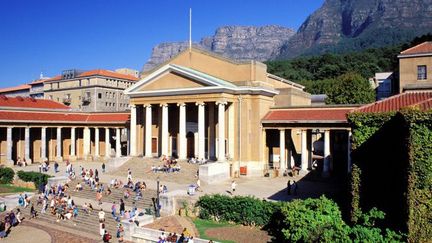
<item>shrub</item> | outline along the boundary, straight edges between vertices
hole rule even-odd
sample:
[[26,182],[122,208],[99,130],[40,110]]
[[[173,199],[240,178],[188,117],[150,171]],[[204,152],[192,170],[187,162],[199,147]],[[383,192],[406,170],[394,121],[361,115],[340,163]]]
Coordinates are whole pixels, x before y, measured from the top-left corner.
[[8,184],[12,183],[15,173],[12,168],[7,167],[3,167],[5,168],[0,168],[0,184]]
[[196,205],[200,208],[199,213],[200,211],[199,217],[203,219],[231,222],[246,225],[254,225],[263,226],[268,224],[275,209],[279,204],[268,202],[252,197],[237,196],[233,197],[218,194],[214,195],[207,195],[200,197]]
[[32,172],[18,171],[18,173],[17,174],[20,179],[26,182],[34,182],[36,188],[40,188],[40,186],[46,184],[48,181],[49,175],[37,172]]

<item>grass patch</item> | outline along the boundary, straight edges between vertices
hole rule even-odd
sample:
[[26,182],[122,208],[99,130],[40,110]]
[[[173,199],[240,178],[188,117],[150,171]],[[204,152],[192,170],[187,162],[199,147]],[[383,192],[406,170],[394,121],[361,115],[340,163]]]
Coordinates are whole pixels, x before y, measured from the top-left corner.
[[32,192],[33,190],[28,188],[15,186],[11,184],[0,184],[0,193],[10,193],[27,192]]
[[208,237],[205,233],[207,229],[223,227],[232,227],[233,225],[227,223],[223,223],[206,220],[198,219],[193,220],[193,222],[195,225],[195,226],[199,232],[200,236],[200,238],[205,239],[216,241],[224,243],[235,243],[234,241],[224,240],[220,240],[213,237]]

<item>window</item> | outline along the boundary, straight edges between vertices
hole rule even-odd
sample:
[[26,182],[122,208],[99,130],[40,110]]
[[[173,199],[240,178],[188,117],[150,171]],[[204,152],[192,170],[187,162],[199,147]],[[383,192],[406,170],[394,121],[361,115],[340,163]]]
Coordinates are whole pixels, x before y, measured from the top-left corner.
[[98,93],[98,99],[102,99],[102,93]]
[[425,65],[421,65],[417,66],[417,79],[420,80],[426,80],[427,78],[427,66]]

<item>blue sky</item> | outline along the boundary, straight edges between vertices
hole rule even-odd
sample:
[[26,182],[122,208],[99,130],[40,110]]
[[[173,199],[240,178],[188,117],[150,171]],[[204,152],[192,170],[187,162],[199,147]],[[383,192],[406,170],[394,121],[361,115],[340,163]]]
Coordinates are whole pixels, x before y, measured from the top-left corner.
[[217,1],[201,0],[167,0],[161,1],[141,0],[1,0],[0,5],[0,88],[27,83],[38,78],[41,71],[46,76],[58,75],[62,70],[74,68],[87,70],[99,68],[112,69],[128,67],[140,70],[150,56],[152,47],[161,42],[188,40],[189,19],[188,15],[190,6],[193,12],[193,41],[198,41],[205,36],[212,35],[217,27],[227,25],[253,25],[258,26],[276,24],[297,29],[310,13],[322,6],[323,0],[277,0],[265,1],[251,0],[247,1],[221,0]]

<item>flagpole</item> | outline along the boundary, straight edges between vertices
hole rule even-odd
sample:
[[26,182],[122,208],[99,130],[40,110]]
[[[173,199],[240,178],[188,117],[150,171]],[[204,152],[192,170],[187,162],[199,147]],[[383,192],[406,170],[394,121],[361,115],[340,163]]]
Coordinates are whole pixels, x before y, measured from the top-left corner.
[[190,7],[189,16],[189,52],[191,52],[192,44],[192,10]]

